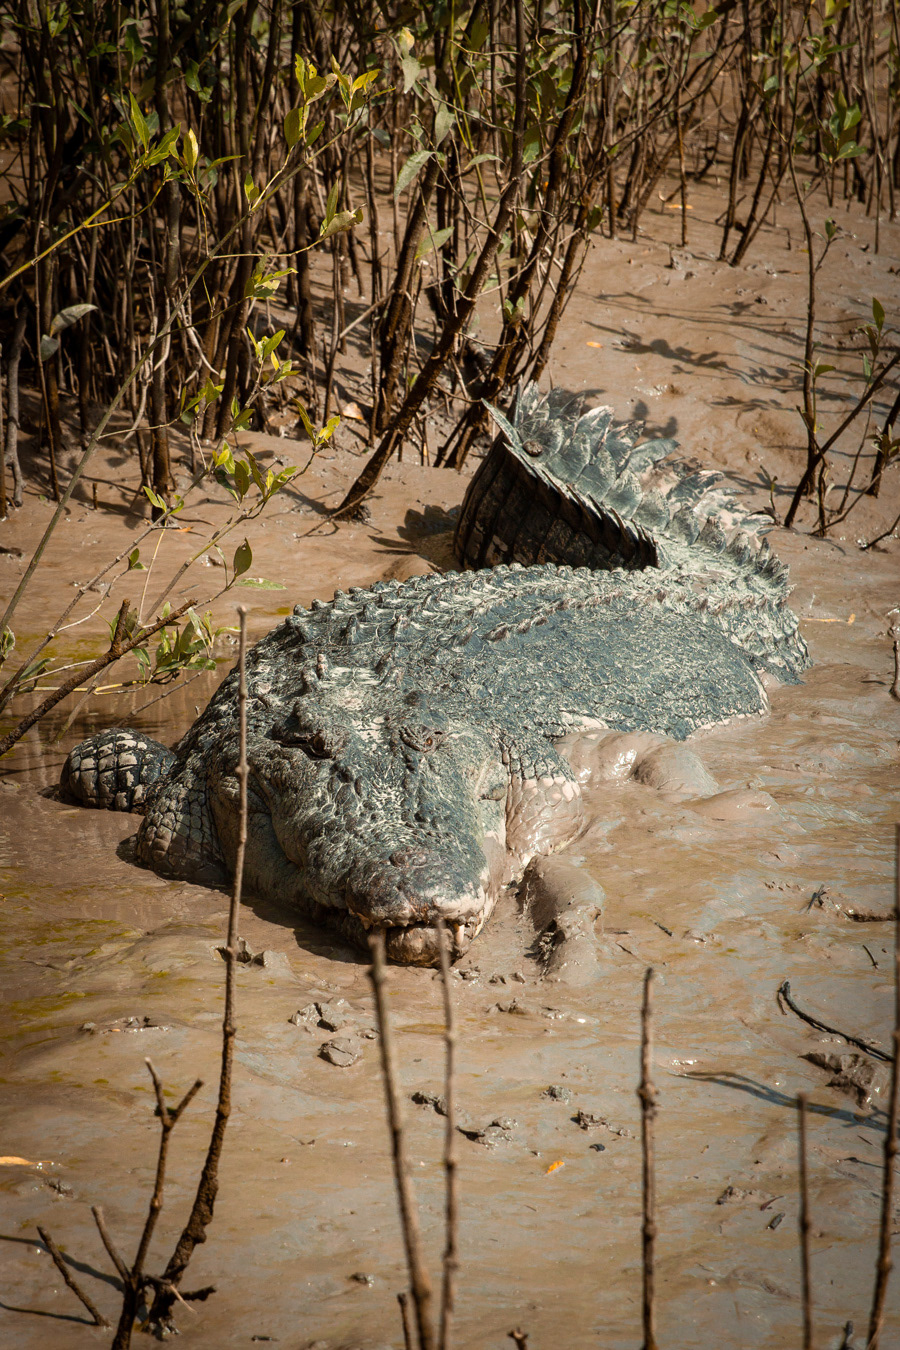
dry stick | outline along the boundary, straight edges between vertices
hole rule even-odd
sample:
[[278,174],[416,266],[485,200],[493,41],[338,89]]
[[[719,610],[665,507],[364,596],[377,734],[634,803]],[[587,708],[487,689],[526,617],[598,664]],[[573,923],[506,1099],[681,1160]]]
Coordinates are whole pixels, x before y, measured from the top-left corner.
[[892,642],[894,665],[894,675],[890,693],[894,699],[900,700],[900,611],[892,610],[889,615],[892,621],[889,632]]
[[234,1012],[238,950],[237,927],[241,901],[248,814],[247,723],[247,689],[245,665],[246,645],[246,608],[238,605],[239,626],[239,761],[236,772],[240,793],[240,822],[226,944],[224,954],[226,965],[225,1004],[222,1028],[222,1055],[217,1108],[208,1150],[191,1213],[165,1270],[150,1313],[150,1322],[160,1322],[169,1318],[177,1289],[196,1246],[206,1240],[206,1229],[212,1220],[218,1188],[218,1167],[231,1108],[231,1085],[236,1025]]
[[867,1350],[877,1350],[883,1320],[888,1281],[893,1265],[891,1250],[893,1203],[896,1166],[898,1125],[900,1121],[900,1026],[900,825],[896,825],[895,842],[895,905],[894,912],[895,934],[894,957],[895,995],[895,1016],[892,1037],[894,1048],[894,1061],[892,1066],[887,1128],[884,1144],[884,1163],[878,1263],[867,1340]]
[[803,1326],[803,1350],[812,1350],[813,1343],[812,1324],[812,1307],[810,1273],[810,1227],[807,1164],[807,1094],[799,1093],[797,1097],[797,1105],[799,1116],[799,1189],[800,1193],[799,1216],[799,1228],[801,1251],[801,1271]]
[[443,1273],[439,1330],[439,1350],[451,1350],[451,1326],[455,1300],[456,1277],[458,1268],[458,1227],[459,1223],[457,1133],[455,1123],[455,1063],[457,1036],[455,1013],[450,986],[450,967],[447,946],[448,937],[444,924],[439,921],[438,928],[442,990],[445,1025],[445,1146],[444,1161],[446,1180],[445,1220],[446,1242],[443,1258]]
[[397,1298],[400,1309],[402,1326],[404,1338],[404,1350],[414,1350],[411,1325],[409,1320],[408,1303],[408,1296],[406,1292],[398,1292]]
[[871,1043],[842,1031],[823,1022],[810,1014],[805,1013],[793,1000],[789,981],[785,980],[777,991],[777,997],[782,1000],[797,1016],[818,1030],[831,1034],[839,1035],[847,1042],[856,1046],[874,1058],[886,1062],[894,1062],[894,1056],[885,1052]]
[[92,1206],[91,1211],[104,1246],[123,1282],[127,1281],[129,1274],[128,1267],[115,1246],[106,1226],[104,1212],[100,1206]]
[[434,1350],[435,1342],[431,1311],[432,1291],[423,1256],[417,1208],[411,1178],[402,1122],[399,1083],[393,1039],[386,1002],[385,983],[385,938],[382,930],[373,930],[369,936],[372,965],[369,974],[373,986],[380,1041],[382,1067],[396,1185],[419,1342],[419,1350]]
[[27,322],[27,313],[22,313],[17,320],[6,361],[7,404],[4,445],[0,447],[0,456],[9,466],[12,477],[13,490],[12,505],[19,508],[23,501],[23,477],[18,457],[19,407],[19,384],[18,373]]
[[[161,1128],[154,1187],[135,1258],[130,1271],[126,1268],[123,1276],[124,1294],[121,1312],[111,1350],[128,1350],[140,1301],[147,1281],[144,1270],[146,1257],[162,1204],[170,1135],[185,1109],[202,1086],[202,1080],[196,1080],[177,1106],[171,1111],[166,1105],[161,1081],[150,1059],[145,1059],[153,1082]],[[104,1231],[101,1212],[100,1218],[94,1215],[102,1240],[121,1275],[124,1263],[113,1247]]]
[[111,1324],[99,1311],[88,1296],[80,1287],[69,1270],[61,1252],[45,1229],[37,1224],[37,1230],[43,1242],[65,1282],[91,1315],[96,1326],[108,1328]]
[[643,1209],[642,1234],[643,1265],[642,1304],[644,1342],[642,1350],[657,1350],[655,1330],[654,1277],[654,1255],[657,1232],[655,1209],[654,1142],[653,1129],[657,1107],[657,1090],[652,1080],[653,984],[655,976],[654,968],[648,968],[645,974],[642,1014],[641,1055],[641,1081],[637,1092],[641,1105],[641,1130]]

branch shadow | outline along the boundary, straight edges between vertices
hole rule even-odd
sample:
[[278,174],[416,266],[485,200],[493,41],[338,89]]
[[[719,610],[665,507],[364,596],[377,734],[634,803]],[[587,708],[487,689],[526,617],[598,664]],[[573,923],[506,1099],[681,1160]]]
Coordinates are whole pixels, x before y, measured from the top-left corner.
[[[742,1074],[734,1072],[706,1071],[690,1071],[674,1075],[675,1077],[714,1084],[739,1091],[775,1106],[797,1112],[796,1098]],[[861,1115],[842,1108],[807,1102],[807,1112],[812,1115],[820,1115],[839,1122],[850,1128],[859,1129]],[[871,1113],[863,1118],[867,1127],[885,1134],[887,1126],[887,1114],[875,1106]]]

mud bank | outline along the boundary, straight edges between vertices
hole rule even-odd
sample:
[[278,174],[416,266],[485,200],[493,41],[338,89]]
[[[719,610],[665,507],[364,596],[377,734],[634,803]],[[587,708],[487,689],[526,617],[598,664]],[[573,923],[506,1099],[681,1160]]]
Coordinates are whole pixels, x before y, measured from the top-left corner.
[[[772,547],[791,565],[795,604],[815,663],[801,686],[773,690],[771,716],[706,733],[693,746],[727,795],[705,810],[637,783],[603,785],[591,793],[589,825],[545,883],[583,898],[592,965],[542,975],[524,902],[513,888],[452,979],[460,1024],[458,1103],[463,1116],[458,1344],[501,1348],[517,1323],[536,1347],[620,1349],[638,1343],[640,1310],[638,1060],[640,985],[647,964],[656,967],[660,1340],[682,1347],[779,1347],[800,1339],[795,1093],[809,1092],[813,1278],[818,1335],[834,1345],[846,1320],[865,1328],[874,1271],[884,1118],[882,1077],[857,1090],[807,1058],[849,1051],[779,1008],[775,991],[788,978],[797,1002],[827,1021],[887,1047],[892,1019],[891,925],[852,917],[890,909],[900,708],[888,695],[893,668],[885,615],[897,603],[898,541],[862,553],[856,542],[891,523],[896,483],[827,540],[776,530]],[[145,1056],[150,1056],[176,1101],[197,1075],[206,1084],[175,1133],[166,1202],[150,1265],[165,1261],[186,1215],[208,1137],[219,1055],[225,894],[156,877],[129,862],[133,817],[78,810],[47,796],[70,744],[98,726],[126,722],[172,744],[190,724],[214,685],[207,676],[138,712],[158,691],[112,695],[85,709],[57,745],[65,711],[37,727],[4,764],[0,793],[0,884],[3,908],[2,1154],[27,1161],[0,1164],[6,1278],[0,1324],[11,1345],[77,1347],[87,1340],[81,1312],[36,1241],[36,1222],[49,1228],[107,1314],[119,1304],[89,1206],[100,1203],[125,1254],[132,1253],[150,1194],[157,1133]],[[390,1168],[371,995],[362,960],[326,933],[250,898],[240,932],[265,962],[240,969],[236,1084],[215,1221],[188,1279],[219,1290],[196,1314],[178,1313],[184,1346],[236,1346],[267,1338],[289,1346],[400,1346],[395,1293],[406,1285]],[[636,245],[599,241],[558,347],[553,379],[678,438],[688,453],[727,470],[749,503],[765,504],[772,475],[780,509],[798,472],[795,360],[801,345],[804,262],[777,235],[738,272],[713,261],[712,209],[698,193],[692,250],[671,252],[672,220],[661,213]],[[360,464],[348,428],[257,529],[253,573],[281,588],[243,591],[256,637],[298,601],[447,563],[446,513],[461,501],[465,480],[405,462],[387,470],[367,525],[323,526],[322,507],[336,502]],[[101,510],[74,503],[20,614],[20,641],[60,607],[59,596],[127,538],[135,486],[120,481],[123,459],[111,451],[96,471]],[[442,1092],[441,996],[433,972],[393,968],[390,1000],[407,1094]],[[882,225],[882,256],[863,248],[870,225],[860,217],[832,259],[822,323],[837,344],[891,279],[900,231]],[[426,1244],[436,1272],[442,1244],[442,1120],[429,1105],[406,1104]],[[51,509],[34,491],[4,533],[0,590],[9,594]],[[354,1040],[360,1055],[346,1068],[319,1053],[338,1036]],[[183,526],[199,533],[222,507],[214,498],[184,512]],[[900,1334],[900,1286],[893,1284],[885,1343]],[[262,456],[292,458],[286,440],[252,437]],[[167,567],[192,543],[188,532],[171,542]]]

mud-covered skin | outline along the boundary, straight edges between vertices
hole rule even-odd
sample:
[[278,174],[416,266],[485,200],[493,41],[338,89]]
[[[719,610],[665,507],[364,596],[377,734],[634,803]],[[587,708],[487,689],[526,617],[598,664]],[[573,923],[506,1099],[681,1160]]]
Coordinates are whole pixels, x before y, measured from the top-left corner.
[[[513,459],[538,463],[541,433],[556,447],[545,475],[555,494],[549,503],[561,518],[574,501],[583,530],[570,532],[574,554],[599,529],[606,541],[587,566],[521,565],[378,584],[297,610],[249,653],[247,663],[250,815],[244,877],[249,888],[334,926],[359,944],[373,925],[385,929],[389,956],[406,964],[434,964],[438,956],[436,919],[445,921],[461,955],[489,916],[501,887],[535,858],[574,839],[582,825],[581,768],[568,762],[580,731],[648,732],[681,740],[701,727],[766,710],[761,670],[793,681],[809,660],[786,600],[785,568],[743,531],[728,541],[720,522],[703,514],[711,506],[707,478],[678,472],[665,494],[638,478],[637,469],[668,452],[617,442],[612,455],[598,416],[568,422],[570,459],[585,459],[569,499],[560,494],[558,428],[540,403],[509,432]],[[232,671],[147,794],[137,845],[138,858],[166,876],[221,881],[234,867],[238,829],[238,689]],[[495,495],[477,478],[464,506],[458,539],[472,539],[488,520],[504,548],[523,549],[528,534],[520,474],[510,490],[509,463],[501,460]],[[94,771],[76,773],[110,751],[95,737],[72,752],[62,782],[83,798],[91,793]],[[583,492],[593,445],[605,488]],[[543,522],[544,540],[560,537],[558,518]],[[642,493],[660,498],[637,518]],[[97,804],[122,805],[121,787]],[[116,731],[118,753],[134,753]],[[166,756],[164,746],[143,753]]]
[[[381,584],[299,610],[248,653],[250,816],[246,879],[252,889],[334,923],[357,942],[373,923],[386,928],[390,955],[405,963],[431,964],[436,956],[435,917],[447,921],[461,953],[481,928],[504,881],[519,873],[531,856],[558,848],[576,835],[582,820],[580,785],[553,743],[587,724],[625,731],[648,730],[683,739],[698,727],[765,710],[766,694],[751,662],[703,610],[689,583],[660,588],[656,575],[518,566]],[[138,857],[165,875],[209,879],[233,865],[237,843],[238,795],[237,679],[233,671],[176,750],[176,763],[150,794],[137,842]]]

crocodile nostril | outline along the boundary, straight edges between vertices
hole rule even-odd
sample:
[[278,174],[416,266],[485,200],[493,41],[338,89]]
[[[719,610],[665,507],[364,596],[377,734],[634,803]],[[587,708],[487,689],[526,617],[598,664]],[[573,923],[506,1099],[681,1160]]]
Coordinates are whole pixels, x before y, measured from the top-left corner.
[[395,851],[388,857],[391,864],[397,867],[408,867],[425,865],[429,858],[428,852],[414,846],[408,846]]

